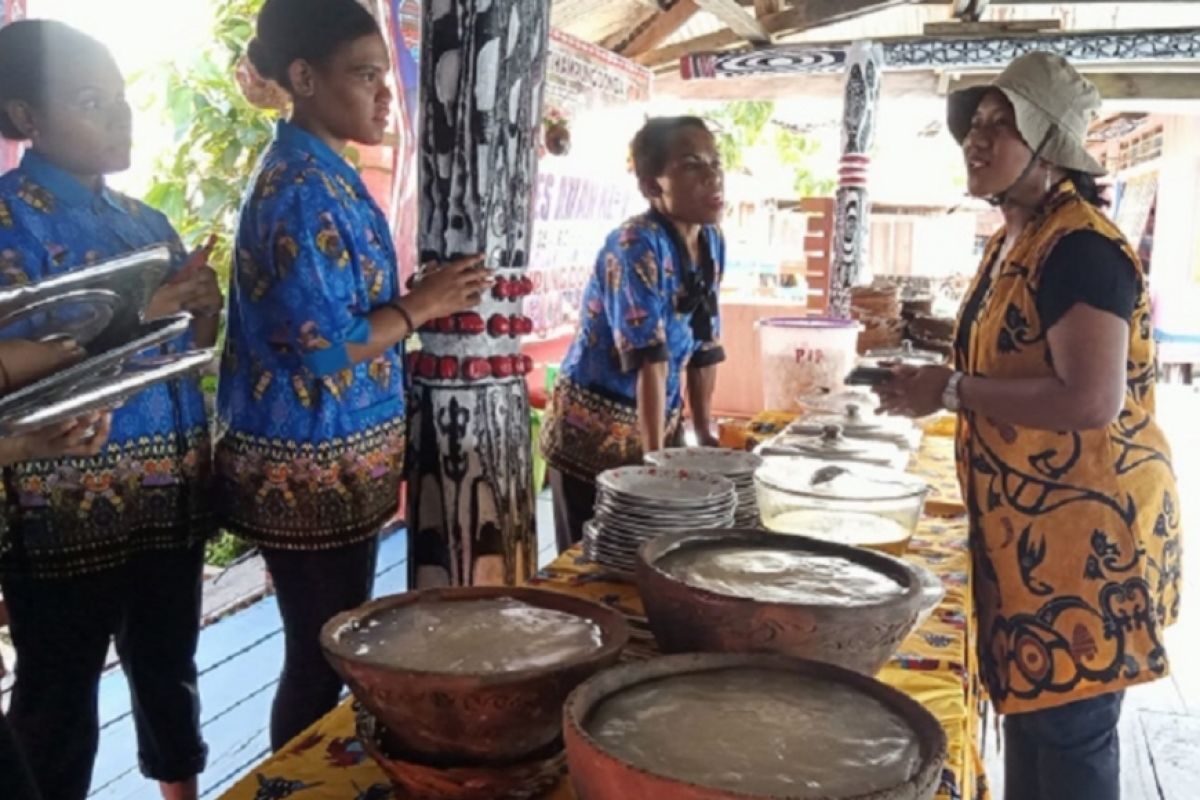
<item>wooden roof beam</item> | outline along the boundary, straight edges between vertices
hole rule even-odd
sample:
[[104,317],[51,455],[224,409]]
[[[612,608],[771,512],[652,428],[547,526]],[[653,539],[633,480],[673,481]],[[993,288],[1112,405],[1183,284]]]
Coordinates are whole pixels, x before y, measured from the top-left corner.
[[[795,33],[867,15],[891,7],[909,4],[913,0],[805,0],[802,5],[793,6],[759,20],[767,33],[774,36]],[[633,59],[646,66],[651,67],[678,62],[680,58],[693,52],[724,50],[742,43],[743,39],[731,30],[725,30],[647,52]]]
[[[1200,100],[1200,74],[1194,72],[1090,72],[1084,71],[1084,75],[1094,83],[1104,100]],[[970,74],[951,79],[947,87],[948,92],[989,83],[996,75]]]
[[[656,81],[655,94],[693,100],[715,101],[753,99],[759,100],[803,97],[818,100],[839,100],[843,97],[845,79],[841,73],[816,73],[807,75],[779,75],[736,77],[713,81],[686,81],[670,75]],[[1174,107],[1175,102],[1200,100],[1200,73],[1172,71],[1131,72],[1127,71],[1083,71],[1084,75],[1096,84],[1108,108],[1135,108],[1146,110]],[[996,77],[997,71],[956,75],[930,70],[914,70],[897,72],[883,72],[883,99],[940,97],[951,91],[988,82]]]
[[761,18],[777,13],[784,10],[784,0],[738,0],[743,5],[753,5],[756,17]]
[[677,0],[670,8],[657,14],[627,42],[616,48],[616,52],[628,58],[637,59],[655,48],[673,34],[699,10],[696,0]]
[[730,31],[746,41],[757,44],[771,43],[771,36],[761,21],[752,13],[738,4],[737,0],[696,0],[697,5],[702,9],[710,13],[726,25]]

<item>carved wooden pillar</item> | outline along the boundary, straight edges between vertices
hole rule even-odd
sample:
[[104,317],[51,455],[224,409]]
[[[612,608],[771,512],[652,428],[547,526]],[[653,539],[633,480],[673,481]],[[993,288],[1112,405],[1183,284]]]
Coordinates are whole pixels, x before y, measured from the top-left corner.
[[497,276],[496,288],[476,311],[433,322],[421,334],[422,350],[409,356],[412,376],[409,474],[410,586],[515,583],[529,576],[537,566],[528,397],[524,377],[533,365],[520,352],[521,336],[532,328],[521,307],[533,284],[525,275],[531,239],[531,218],[549,17],[548,0],[424,0],[422,17],[420,167],[418,246],[422,263],[482,253]]
[[881,86],[883,51],[879,45],[867,42],[853,44],[847,53],[842,132],[842,156],[836,200],[835,234],[830,286],[830,312],[833,317],[850,318],[850,289],[863,277],[865,261],[868,257],[869,214],[867,175],[875,129],[875,119]]

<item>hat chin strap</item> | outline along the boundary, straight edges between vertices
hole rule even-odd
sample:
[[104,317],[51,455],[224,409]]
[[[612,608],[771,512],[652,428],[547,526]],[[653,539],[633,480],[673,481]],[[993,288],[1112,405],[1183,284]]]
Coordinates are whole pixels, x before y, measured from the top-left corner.
[[986,200],[992,207],[1000,207],[1010,202],[1010,193],[1030,175],[1038,163],[1041,154],[1048,145],[1055,130],[1053,125],[1047,132],[1040,143],[1034,151],[1028,163],[1020,175],[1004,190],[987,198]]

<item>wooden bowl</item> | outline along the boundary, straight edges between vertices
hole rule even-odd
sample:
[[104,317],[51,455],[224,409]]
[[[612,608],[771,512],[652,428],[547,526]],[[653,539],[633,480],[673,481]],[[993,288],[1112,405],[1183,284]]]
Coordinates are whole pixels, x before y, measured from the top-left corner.
[[[382,598],[332,618],[322,629],[321,644],[328,659],[362,705],[387,728],[402,751],[429,762],[465,762],[475,764],[511,764],[551,746],[561,735],[561,707],[569,692],[594,673],[616,662],[630,635],[622,614],[596,603],[552,591],[526,588],[467,587],[417,591]],[[357,656],[349,644],[340,640],[339,632],[376,614],[406,605],[434,601],[467,602],[505,598],[586,618],[599,626],[604,641],[599,649],[551,666],[518,671],[471,674],[430,672],[374,663]]]
[[[661,650],[666,653],[695,652],[772,653],[830,663],[871,676],[879,672],[915,627],[928,598],[922,575],[904,561],[875,551],[799,536],[778,534],[750,529],[726,529],[663,535],[641,546],[637,564],[637,582],[652,631]],[[886,574],[904,586],[903,593],[872,605],[824,605],[772,602],[714,592],[686,584],[655,566],[662,557],[682,547],[716,544],[803,551],[825,556],[838,556]]]
[[357,711],[356,728],[357,735],[365,750],[377,763],[403,798],[407,800],[534,800],[557,783],[565,773],[565,753],[557,742],[546,755],[533,757],[526,761],[501,766],[435,765],[424,763],[393,748],[389,743],[391,736],[364,707]]
[[[588,733],[589,714],[606,698],[626,688],[680,674],[744,668],[783,670],[850,687],[884,704],[910,724],[919,747],[918,767],[907,781],[897,786],[819,800],[930,800],[936,793],[947,754],[947,736],[936,718],[912,698],[874,679],[827,664],[775,656],[723,654],[685,654],[628,664],[600,673],[574,690],[564,708],[564,733],[570,777],[579,800],[787,800],[801,800],[780,795],[767,797],[702,786],[651,772],[627,762],[607,750]],[[817,800],[811,795],[804,795],[805,800]]]

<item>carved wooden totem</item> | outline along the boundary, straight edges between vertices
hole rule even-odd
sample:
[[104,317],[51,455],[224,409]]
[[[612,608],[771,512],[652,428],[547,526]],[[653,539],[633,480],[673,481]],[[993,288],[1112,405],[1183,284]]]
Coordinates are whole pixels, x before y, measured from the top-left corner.
[[869,212],[867,189],[867,175],[875,129],[875,118],[881,86],[882,48],[876,44],[865,42],[853,45],[847,54],[842,133],[842,155],[836,199],[836,211],[830,286],[830,312],[832,316],[845,319],[850,317],[851,288],[862,279],[868,254]]
[[533,327],[521,308],[533,282],[525,276],[531,240],[531,218],[549,17],[548,0],[424,0],[422,17],[420,163],[418,246],[422,263],[482,253],[498,278],[494,289],[477,310],[432,322],[420,334],[422,349],[409,356],[412,379],[408,481],[410,545],[410,586],[512,584],[530,576],[537,565],[529,410],[525,379],[532,362],[520,352],[521,337]]

